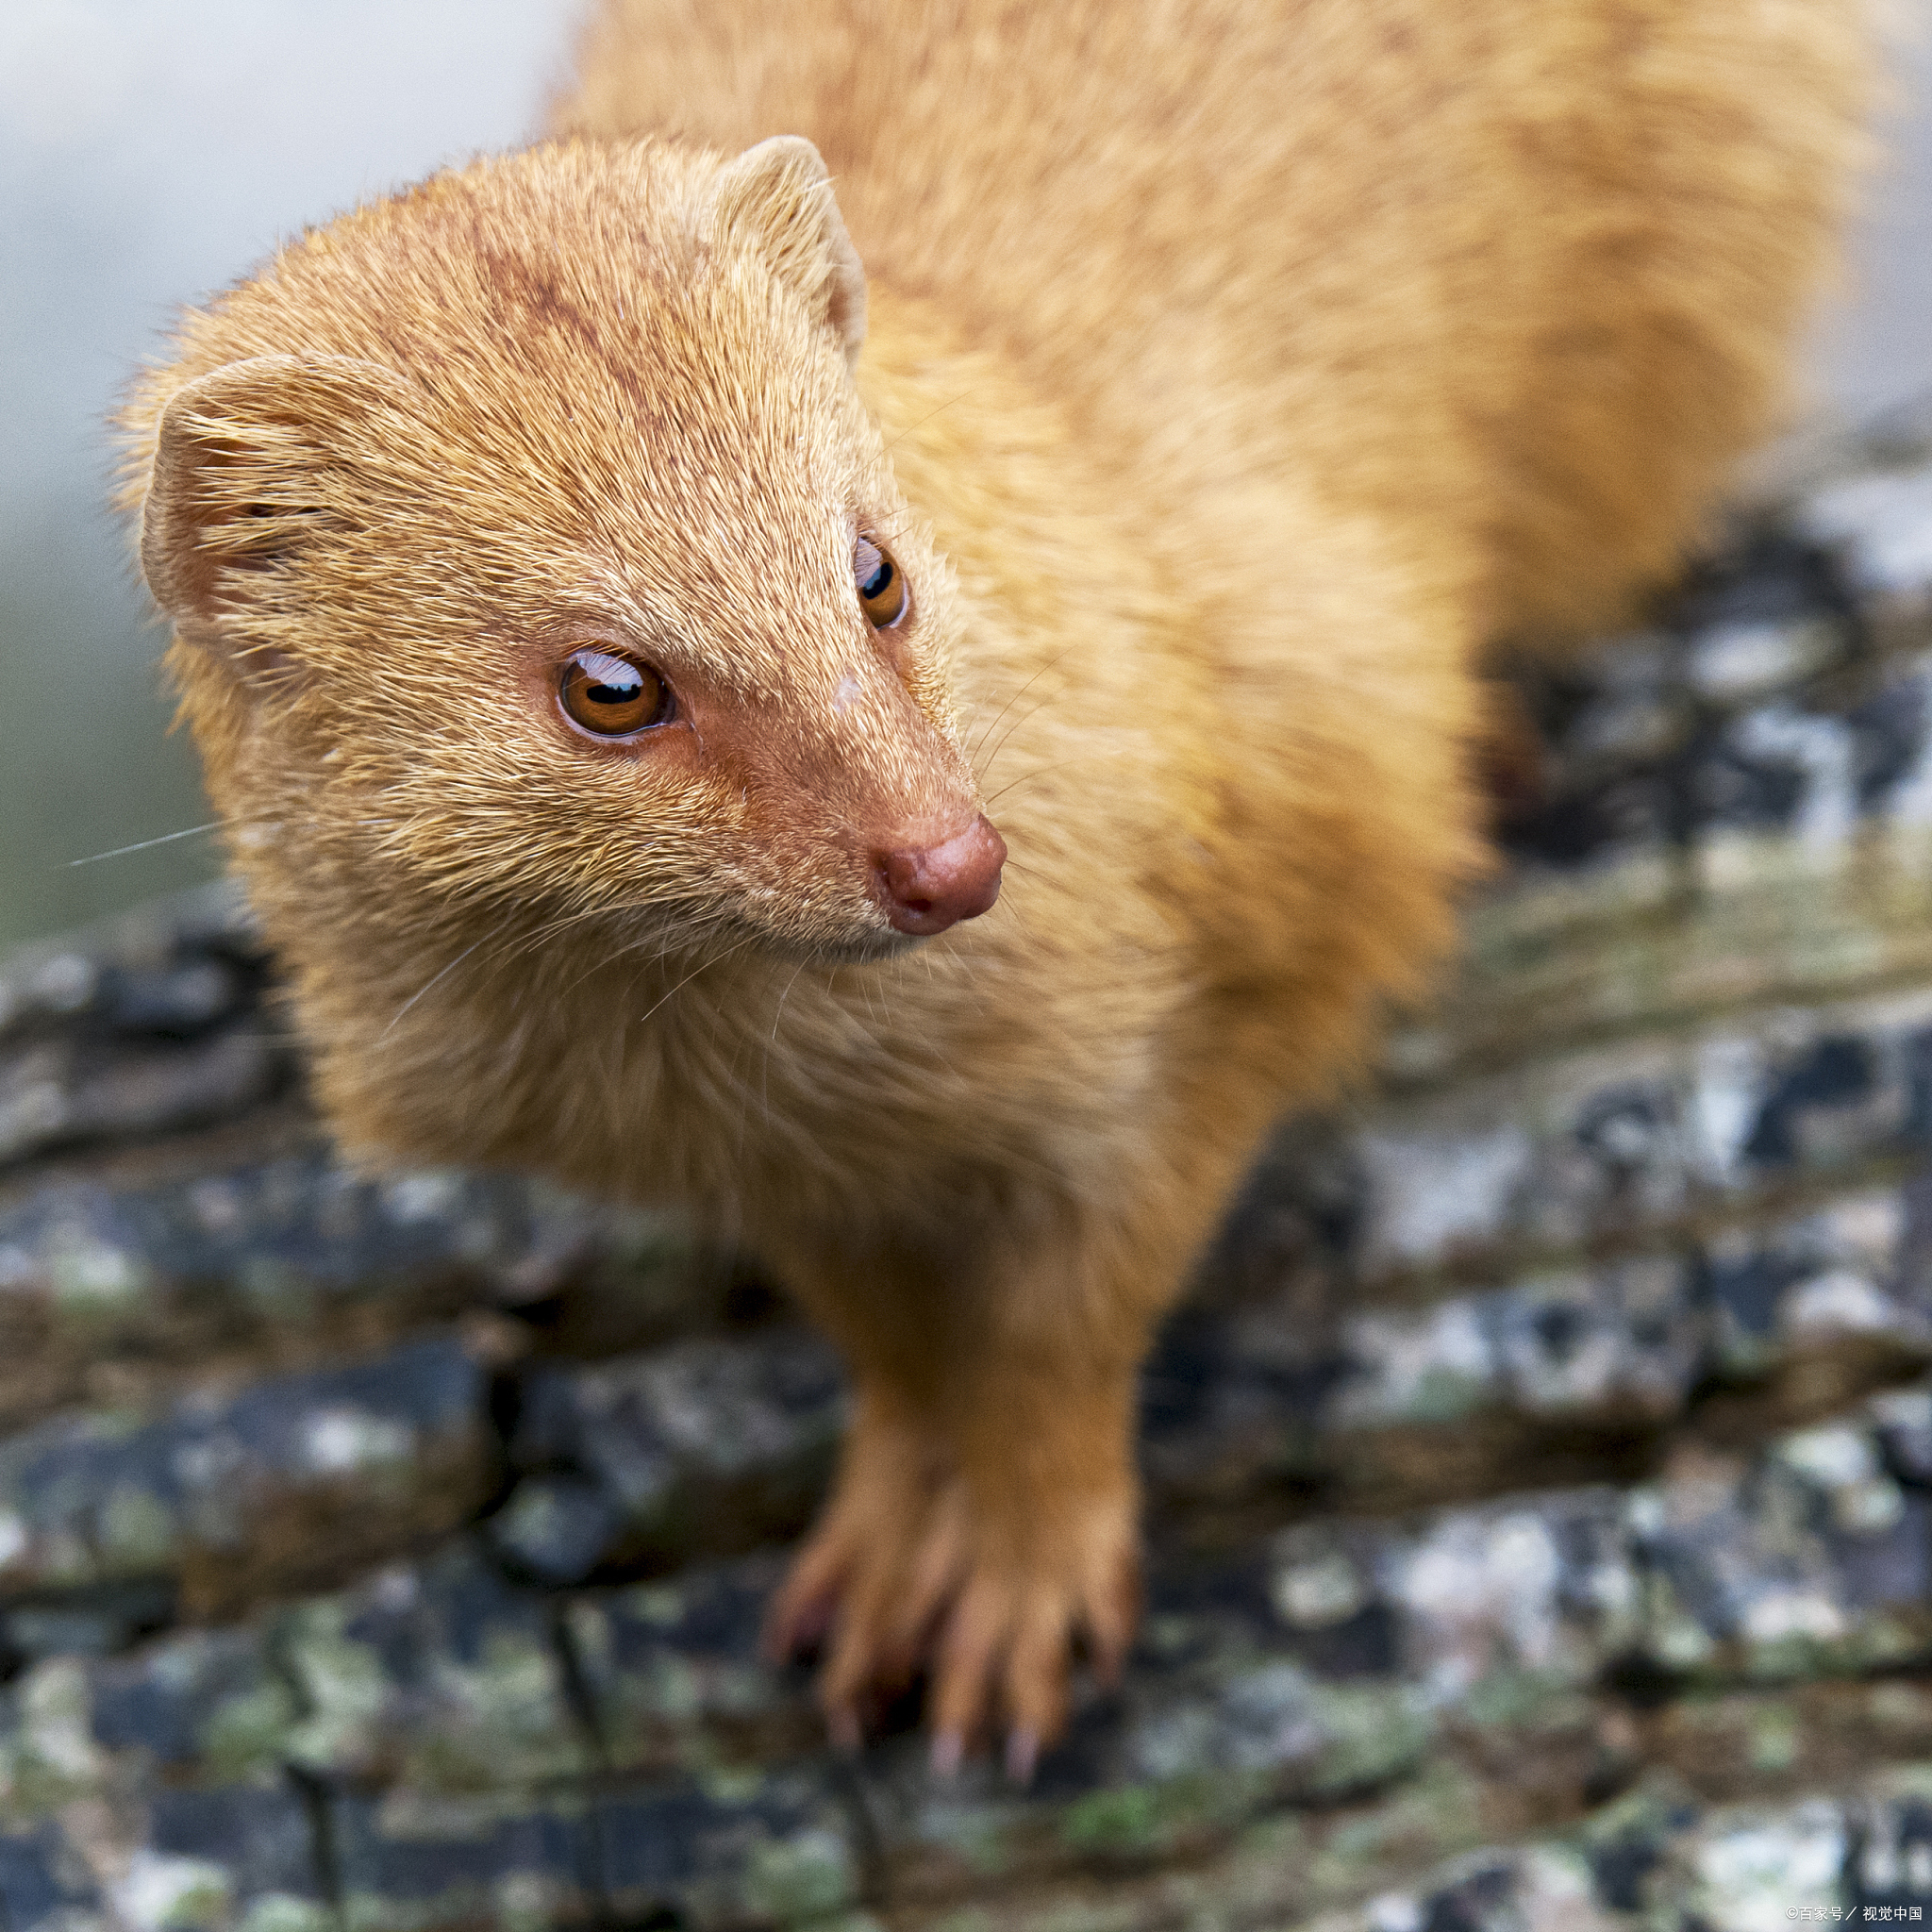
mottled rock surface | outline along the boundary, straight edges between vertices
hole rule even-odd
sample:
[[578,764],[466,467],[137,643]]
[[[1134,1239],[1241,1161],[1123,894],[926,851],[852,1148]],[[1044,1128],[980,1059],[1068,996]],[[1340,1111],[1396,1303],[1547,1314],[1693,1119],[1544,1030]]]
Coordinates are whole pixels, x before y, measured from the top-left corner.
[[804,1675],[760,1657],[761,1607],[826,1478],[845,1403],[837,1359],[741,1258],[704,1253],[674,1221],[575,1201],[514,1176],[347,1172],[315,1126],[265,952],[231,892],[215,890],[0,962],[0,1932],[445,1932],[808,1926],[901,1931],[1766,1932],[1798,1924],[1924,1924],[1932,1874],[1932,451],[1904,436],[1743,525],[1641,634],[1511,679],[1520,720],[1496,777],[1505,872],[1468,909],[1466,962],[1435,1008],[1401,1019],[1378,1087],[1331,1117],[1284,1124],[1164,1336],[1142,1389],[1152,1557],[1144,1634],[1118,1690],[1080,1687],[1072,1734],[1022,1792],[982,1764],[935,1782],[902,1712],[860,1758],[826,1752]]

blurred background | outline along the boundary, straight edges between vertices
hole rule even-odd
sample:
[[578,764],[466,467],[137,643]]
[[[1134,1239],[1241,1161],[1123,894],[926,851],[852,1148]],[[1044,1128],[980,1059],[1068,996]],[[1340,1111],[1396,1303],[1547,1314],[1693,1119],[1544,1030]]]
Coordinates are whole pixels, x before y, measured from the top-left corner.
[[[235,278],[289,234],[454,160],[526,139],[538,126],[547,91],[564,78],[577,0],[7,0],[0,8],[0,944],[68,925],[213,873],[219,860],[213,839],[198,833],[112,857],[97,857],[201,825],[208,816],[186,741],[171,737],[154,665],[161,641],[133,576],[125,537],[106,508],[111,458],[104,420],[128,370],[153,351],[175,310]],[[1817,418],[1854,425],[1932,389],[1932,58],[1924,45],[1897,62],[1886,160],[1852,249],[1848,288],[1820,323],[1807,355]]]

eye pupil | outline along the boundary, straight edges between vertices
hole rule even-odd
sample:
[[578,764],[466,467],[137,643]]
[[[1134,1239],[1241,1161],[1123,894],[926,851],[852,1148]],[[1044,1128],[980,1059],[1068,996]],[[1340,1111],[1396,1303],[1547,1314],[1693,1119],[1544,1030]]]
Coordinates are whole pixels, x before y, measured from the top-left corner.
[[890,560],[881,556],[876,569],[859,587],[861,595],[869,600],[878,598],[891,583],[895,573]]
[[589,702],[594,705],[609,705],[627,704],[634,701],[641,689],[641,679],[629,678],[620,682],[603,682],[586,685],[584,695]]
[[602,737],[630,736],[669,720],[674,709],[670,690],[654,669],[610,651],[587,646],[573,652],[562,667],[558,700],[567,716],[583,729]]

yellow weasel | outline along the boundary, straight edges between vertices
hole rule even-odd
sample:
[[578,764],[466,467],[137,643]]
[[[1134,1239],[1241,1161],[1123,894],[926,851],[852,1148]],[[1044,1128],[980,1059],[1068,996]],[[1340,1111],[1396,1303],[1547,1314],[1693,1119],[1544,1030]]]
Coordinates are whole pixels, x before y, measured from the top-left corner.
[[532,1167],[614,1196],[681,1203],[761,1254],[842,1345],[858,1392],[839,1488],[772,1612],[778,1649],[824,1643],[823,1696],[836,1734],[856,1738],[871,1700],[924,1669],[940,1764],[997,1730],[1019,1774],[1060,1727],[1073,1647],[1114,1669],[1135,1617],[1134,1376],[1150,1336],[1269,1122],[1356,1067],[1378,1008],[1439,959],[1481,842],[1466,768],[1480,643],[1595,622],[1673,564],[1726,464],[1768,421],[1788,341],[1820,274],[1857,137],[1867,32],[1856,0],[613,0],[591,21],[555,142],[450,173],[312,231],[184,325],[125,418],[146,577],[175,628],[169,659],[241,872],[291,973],[324,1107],[351,1151]]

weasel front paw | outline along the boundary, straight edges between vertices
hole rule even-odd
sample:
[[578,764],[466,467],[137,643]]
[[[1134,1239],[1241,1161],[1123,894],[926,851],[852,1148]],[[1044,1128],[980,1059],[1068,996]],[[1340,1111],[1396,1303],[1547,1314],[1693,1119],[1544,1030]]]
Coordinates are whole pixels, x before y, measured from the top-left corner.
[[1139,1560],[1132,1491],[1094,1498],[1063,1498],[1030,1520],[1013,1521],[1004,1512],[976,1510],[964,1483],[944,1498],[940,1541],[951,1556],[945,1586],[937,1591],[928,1668],[933,1766],[943,1774],[955,1767],[980,1734],[1005,1724],[1007,1774],[1021,1784],[1030,1780],[1040,1749],[1057,1739],[1064,1726],[1070,1665],[1076,1646],[1083,1644],[1102,1682],[1115,1680],[1131,1640],[1138,1608]]
[[867,1695],[890,1696],[905,1687],[917,1665],[924,1632],[908,1615],[913,1572],[945,1482],[943,1458],[936,1445],[913,1430],[880,1424],[861,1410],[847,1438],[835,1493],[792,1564],[767,1612],[764,1636],[767,1652],[777,1661],[818,1651],[825,1657],[819,1694],[835,1741],[849,1748],[861,1741],[860,1698]]
[[856,1745],[868,1704],[899,1691],[924,1667],[934,1769],[948,1773],[996,1721],[1006,1724],[1006,1768],[1020,1782],[1030,1777],[1039,1751],[1063,1728],[1070,1662],[1083,1641],[1103,1681],[1116,1676],[1131,1638],[1139,1596],[1134,1494],[1126,1484],[1097,1495],[993,1498],[944,1469],[929,1445],[878,1438],[862,1424],[850,1444],[837,1494],[775,1598],[766,1629],[772,1650],[786,1657],[829,1640],[819,1692],[834,1740]]

